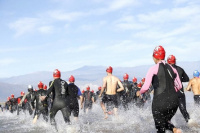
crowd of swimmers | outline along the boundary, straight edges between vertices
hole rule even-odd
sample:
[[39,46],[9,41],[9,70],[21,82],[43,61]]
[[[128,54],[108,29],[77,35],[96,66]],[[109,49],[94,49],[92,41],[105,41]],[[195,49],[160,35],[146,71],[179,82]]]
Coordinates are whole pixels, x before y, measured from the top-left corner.
[[[37,119],[42,115],[44,120],[47,121],[50,119],[50,123],[55,126],[57,131],[55,117],[58,111],[62,112],[64,120],[67,124],[71,124],[70,117],[72,113],[75,121],[78,121],[79,112],[81,108],[86,114],[92,109],[94,102],[100,105],[103,111],[105,120],[110,115],[118,116],[118,108],[122,109],[125,111],[135,107],[143,108],[145,104],[150,105],[152,102],[152,114],[155,124],[155,128],[157,129],[157,133],[164,133],[167,129],[175,133],[181,133],[181,130],[175,127],[171,122],[172,117],[176,114],[178,107],[186,122],[189,123],[191,119],[186,107],[186,99],[182,82],[188,82],[188,87],[184,90],[190,91],[192,90],[194,94],[194,102],[196,105],[200,105],[200,80],[199,76],[200,74],[196,69],[193,73],[193,78],[189,79],[188,75],[185,73],[184,69],[176,65],[176,57],[170,54],[165,62],[165,49],[161,46],[157,46],[153,52],[153,59],[156,64],[149,69],[145,78],[138,82],[136,77],[133,77],[132,81],[129,81],[129,76],[126,72],[123,76],[123,82],[116,76],[112,75],[113,69],[110,65],[106,70],[107,75],[103,79],[103,85],[98,87],[98,91],[94,92],[88,85],[86,89],[81,91],[79,87],[75,83],[75,78],[72,74],[68,81],[62,80],[61,77],[61,73],[57,68],[53,73],[53,80],[49,82],[49,88],[41,82],[38,83],[38,90],[33,90],[33,85],[28,85],[28,93],[21,92],[21,95],[17,98],[12,94],[8,97],[4,108],[12,113],[16,111],[18,116],[22,112],[29,112],[30,115],[33,115],[33,123],[36,123]],[[0,106],[2,112],[4,107]]]

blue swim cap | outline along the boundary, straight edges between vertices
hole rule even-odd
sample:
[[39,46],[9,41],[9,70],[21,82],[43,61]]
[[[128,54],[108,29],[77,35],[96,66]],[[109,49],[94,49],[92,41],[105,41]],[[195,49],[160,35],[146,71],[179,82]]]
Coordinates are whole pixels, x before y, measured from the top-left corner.
[[193,77],[199,77],[200,74],[196,69],[193,73]]

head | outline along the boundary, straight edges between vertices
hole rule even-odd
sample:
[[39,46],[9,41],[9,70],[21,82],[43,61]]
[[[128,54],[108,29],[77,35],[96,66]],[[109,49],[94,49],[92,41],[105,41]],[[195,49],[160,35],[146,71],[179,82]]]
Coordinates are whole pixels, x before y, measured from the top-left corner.
[[141,88],[142,87],[142,83],[140,81],[137,85],[138,88]]
[[82,90],[82,94],[86,91]]
[[199,77],[200,75],[200,74],[196,69],[193,73],[193,77]]
[[135,83],[137,82],[137,78],[134,77],[132,80],[134,84]]
[[61,76],[61,72],[57,69],[55,69],[53,73],[54,80],[55,79],[62,77]]
[[93,93],[94,93],[94,90],[90,91]]
[[14,94],[11,94],[11,98],[14,98]]
[[85,88],[87,89],[85,90],[90,91],[90,87],[89,86]]
[[100,85],[98,88],[99,92],[100,91],[102,87]]
[[23,92],[21,92],[21,96],[24,96],[25,93]]
[[162,46],[158,46],[154,49],[153,54],[153,59],[156,64],[161,60],[164,60],[165,58],[165,51],[163,47]]
[[43,89],[44,84],[40,81],[38,84],[38,88],[41,89]]
[[69,78],[69,82],[72,83],[76,82],[75,81],[75,78],[72,74]]
[[113,70],[113,69],[110,65],[106,70],[107,74],[112,74]]
[[28,85],[28,92],[33,92],[33,86],[32,85]]
[[141,82],[142,82],[143,85],[145,81],[145,78],[142,78]]
[[172,64],[170,65],[176,64],[176,59],[174,55],[169,55],[167,59],[168,64]]
[[126,72],[123,77],[124,80],[128,80],[129,78],[129,76]]
[[47,90],[47,85],[44,85],[43,88],[45,90]]
[[38,89],[33,90],[36,92],[37,90]]
[[11,100],[10,99],[10,97],[7,97],[7,101]]

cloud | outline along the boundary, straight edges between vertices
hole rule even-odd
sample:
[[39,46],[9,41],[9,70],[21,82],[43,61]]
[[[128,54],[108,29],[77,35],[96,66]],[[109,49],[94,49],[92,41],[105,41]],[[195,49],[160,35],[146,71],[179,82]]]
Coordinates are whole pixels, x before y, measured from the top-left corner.
[[49,34],[53,32],[53,27],[51,26],[43,26],[38,28],[39,32],[46,34]]
[[24,18],[20,19],[14,22],[9,24],[9,26],[10,28],[15,30],[16,32],[15,37],[18,37],[28,32],[32,32],[35,28],[38,23],[39,20],[36,18]]

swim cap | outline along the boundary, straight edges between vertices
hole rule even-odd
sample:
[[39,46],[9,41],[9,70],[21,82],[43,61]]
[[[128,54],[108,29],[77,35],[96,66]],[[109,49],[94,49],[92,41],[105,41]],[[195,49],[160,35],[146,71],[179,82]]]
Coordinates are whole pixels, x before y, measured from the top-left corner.
[[141,82],[140,81],[137,85],[138,88],[141,88],[142,86]]
[[165,51],[163,47],[162,46],[158,46],[154,49],[153,54],[153,56],[154,58],[164,60],[165,56]]
[[7,101],[11,100],[10,99],[10,97],[7,97]]
[[137,82],[137,78],[134,77],[132,80],[134,83]]
[[142,80],[143,84],[145,82],[145,78],[142,78],[141,82]]
[[193,77],[199,77],[200,74],[196,69],[193,73]]
[[82,94],[86,91],[82,90]]
[[38,88],[41,89],[43,89],[43,85],[45,85],[40,81],[38,84]]
[[98,90],[101,90],[102,87],[100,87],[102,86],[98,87]]
[[47,85],[44,85],[43,89],[46,90],[47,90]]
[[11,94],[11,98],[14,98],[14,94]]
[[93,93],[94,93],[94,90],[90,91]]
[[128,80],[129,78],[129,76],[126,72],[123,77],[124,80]]
[[69,78],[69,82],[75,82],[75,79],[73,75],[72,74]]
[[21,96],[24,96],[25,93],[23,92],[21,92]]
[[112,73],[113,69],[110,65],[106,70],[106,72],[111,73]]
[[89,85],[86,89],[88,92],[90,89]]
[[60,78],[61,76],[61,74],[59,70],[57,69],[55,69],[53,73],[53,77]]
[[167,62],[170,64],[175,64],[176,63],[176,59],[174,55],[169,55],[167,59]]

